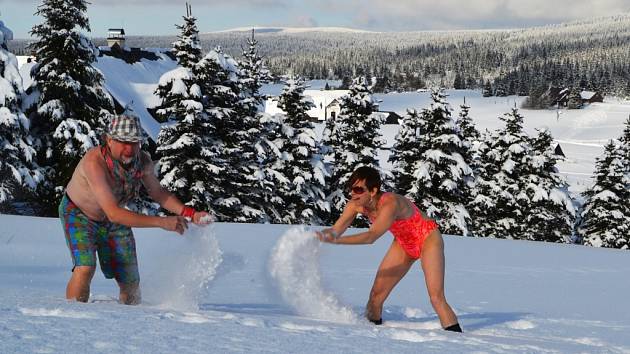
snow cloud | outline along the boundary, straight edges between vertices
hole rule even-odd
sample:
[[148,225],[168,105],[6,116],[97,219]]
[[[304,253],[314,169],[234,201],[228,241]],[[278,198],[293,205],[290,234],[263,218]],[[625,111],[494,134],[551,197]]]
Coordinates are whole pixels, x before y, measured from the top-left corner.
[[388,30],[452,29],[521,27],[566,21],[597,16],[605,16],[630,11],[630,3],[626,0],[600,0],[596,2],[588,0],[530,0],[526,1],[518,0],[443,0],[438,2],[431,0],[401,0],[393,1],[371,0],[353,0],[342,2],[338,2],[331,0],[325,0],[322,5],[328,7],[334,6],[335,10],[351,14],[354,25],[362,28]]

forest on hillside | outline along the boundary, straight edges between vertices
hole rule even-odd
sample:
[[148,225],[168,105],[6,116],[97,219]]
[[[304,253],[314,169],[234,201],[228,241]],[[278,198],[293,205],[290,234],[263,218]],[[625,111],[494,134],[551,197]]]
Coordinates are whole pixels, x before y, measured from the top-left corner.
[[[348,32],[260,30],[256,33],[259,51],[272,73],[278,75],[293,73],[310,79],[347,79],[363,75],[376,78],[375,92],[400,91],[439,86],[447,88],[468,89],[485,88],[490,95],[526,95],[546,89],[550,85],[569,88],[598,91],[605,95],[630,96],[630,13],[615,16],[533,28],[502,30],[397,32]],[[248,30],[199,34],[201,45],[206,50],[220,46],[225,53],[235,56],[242,52],[243,43],[252,35]],[[155,47],[170,48],[176,36],[130,36],[126,39],[129,47]],[[15,40],[9,44],[11,51],[19,55],[28,53],[26,40]],[[95,45],[105,45],[104,38],[94,38]]]

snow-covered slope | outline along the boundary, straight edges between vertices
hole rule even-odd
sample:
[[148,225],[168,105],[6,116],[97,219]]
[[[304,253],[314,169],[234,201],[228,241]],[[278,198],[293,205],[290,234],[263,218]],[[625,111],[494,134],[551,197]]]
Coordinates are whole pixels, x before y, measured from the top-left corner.
[[[446,290],[448,300],[457,312],[465,334],[443,332],[429,303],[420,266],[415,266],[396,288],[385,305],[384,326],[376,327],[363,321],[361,316],[376,268],[391,241],[391,235],[386,234],[372,246],[321,245],[308,239],[309,235],[284,225],[216,224],[214,228],[192,229],[183,237],[155,229],[136,229],[140,266],[145,303],[134,308],[116,304],[117,289],[113,281],[106,281],[98,270],[93,283],[91,304],[68,303],[64,299],[65,284],[70,274],[71,263],[58,220],[0,215],[0,353],[64,352],[151,353],[243,352],[304,353],[349,353],[382,352],[386,353],[523,352],[597,352],[630,353],[630,308],[626,306],[630,285],[627,279],[630,263],[627,251],[533,242],[445,237],[447,263]],[[281,274],[272,276],[272,269],[282,269]]]

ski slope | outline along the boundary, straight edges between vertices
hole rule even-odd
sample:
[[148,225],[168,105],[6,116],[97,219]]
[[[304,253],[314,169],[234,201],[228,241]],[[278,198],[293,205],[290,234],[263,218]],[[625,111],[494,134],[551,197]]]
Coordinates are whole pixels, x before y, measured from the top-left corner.
[[361,318],[376,268],[393,237],[387,233],[372,246],[319,245],[307,229],[284,225],[218,224],[205,228],[192,227],[183,237],[157,229],[136,229],[144,304],[132,307],[116,304],[117,287],[97,270],[92,286],[90,304],[67,302],[64,298],[65,285],[70,275],[71,262],[58,219],[0,215],[0,353],[189,353],[206,352],[221,353],[244,352],[269,353],[354,353],[377,352],[391,353],[516,352],[556,353],[591,352],[630,353],[630,307],[626,306],[629,289],[630,258],[627,251],[545,243],[445,236],[447,267],[445,292],[466,333],[443,332],[428,300],[420,267],[415,265],[386,301],[383,326],[373,326]]

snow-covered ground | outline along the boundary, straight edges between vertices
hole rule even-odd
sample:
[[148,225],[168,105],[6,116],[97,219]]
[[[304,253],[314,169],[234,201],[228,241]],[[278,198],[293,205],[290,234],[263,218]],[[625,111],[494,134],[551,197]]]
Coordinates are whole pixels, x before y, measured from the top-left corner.
[[0,215],[0,353],[195,353],[200,352],[349,353],[382,352],[386,353],[525,352],[595,352],[630,353],[630,307],[626,306],[629,289],[630,258],[627,251],[523,241],[445,237],[447,263],[446,293],[466,333],[460,334],[442,331],[429,303],[419,265],[414,267],[396,288],[385,305],[384,325],[376,327],[363,320],[361,314],[377,267],[392,238],[388,233],[371,246],[320,245],[306,230],[283,225],[218,224],[207,228],[192,227],[183,237],[157,229],[136,229],[140,266],[145,304],[133,307],[116,304],[117,289],[113,281],[105,279],[97,269],[89,304],[67,302],[63,297],[71,265],[59,220],[55,219]]

